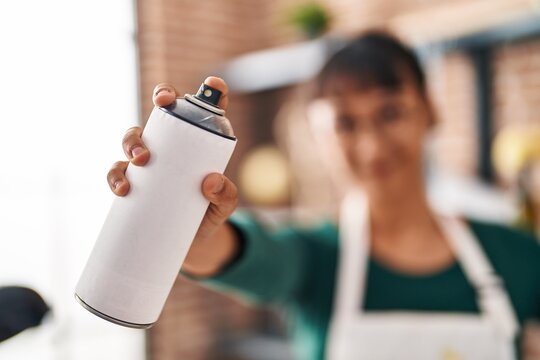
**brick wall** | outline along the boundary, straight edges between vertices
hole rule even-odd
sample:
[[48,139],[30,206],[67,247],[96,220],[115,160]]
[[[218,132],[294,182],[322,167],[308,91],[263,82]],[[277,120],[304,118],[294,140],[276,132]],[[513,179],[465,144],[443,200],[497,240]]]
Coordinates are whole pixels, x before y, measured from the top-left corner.
[[540,124],[540,39],[523,41],[518,43],[504,45],[494,52],[494,92],[493,96],[495,128],[498,129],[505,125],[512,123],[528,124],[533,123]]
[[[259,49],[300,41],[301,37],[292,27],[284,23],[288,9],[304,0],[203,0],[137,0],[137,11],[142,115],[145,120],[151,109],[151,91],[158,82],[171,82],[182,92],[195,91],[202,79],[220,64],[240,54]],[[241,333],[267,327],[269,316],[266,310],[254,310],[224,296],[204,289],[180,277],[175,285],[158,324],[148,332],[149,360],[202,359],[220,358],[216,353],[223,338],[233,333]],[[439,57],[431,57],[426,66],[429,84],[439,117],[439,125],[435,131],[435,150],[437,162],[449,171],[460,174],[470,175],[476,172],[476,148],[474,88],[474,74],[468,57],[459,52],[451,52]],[[527,122],[540,120],[540,49],[540,40],[504,46],[495,52],[494,73],[494,111],[497,127],[513,121]],[[240,140],[227,174],[235,180],[241,156],[256,144],[275,140],[271,127],[287,92],[269,91],[256,94],[232,94],[228,114]],[[439,0],[324,0],[334,17],[332,32],[351,35],[371,26],[384,27],[390,19],[400,14],[441,4],[460,3],[465,1]],[[316,155],[299,160],[305,162],[302,173],[297,174],[299,183],[307,193],[296,202],[313,207],[325,207],[332,202],[332,193],[321,203],[315,203],[308,189],[312,188],[324,193],[333,186],[332,180],[322,177],[314,182],[317,163]],[[303,138],[298,142],[288,140],[306,133],[306,124],[296,123],[289,127],[286,117],[281,112],[278,132],[281,144],[297,158],[309,144],[313,145],[313,139]],[[471,3],[477,0],[465,0]]]
[[437,166],[458,175],[474,176],[477,165],[477,150],[475,116],[475,101],[474,74],[471,61],[464,53],[455,52],[432,58],[427,62],[425,68],[429,86],[437,117],[437,126],[433,129],[434,147],[434,156]]
[[[161,82],[173,83],[180,92],[194,92],[207,75],[221,63],[239,54],[285,43],[297,36],[290,28],[277,26],[283,21],[280,4],[270,0],[229,0],[225,2],[218,0],[138,0],[137,5],[138,34],[137,39],[139,50],[141,110],[143,121],[147,118],[152,108],[151,98],[153,86]],[[200,359],[222,358],[214,353],[225,337],[239,333],[248,332],[255,328],[271,328],[272,319],[265,310],[255,310],[224,296],[205,289],[188,280],[179,277],[166,304],[158,324],[148,332],[148,357],[153,360]],[[231,119],[239,141],[234,158],[229,165],[227,174],[234,179],[237,172],[239,157],[257,142],[268,141],[272,137],[269,130],[270,117],[255,116],[261,109],[272,104],[277,112],[276,94],[264,93],[253,97],[236,94],[232,96],[227,116]]]

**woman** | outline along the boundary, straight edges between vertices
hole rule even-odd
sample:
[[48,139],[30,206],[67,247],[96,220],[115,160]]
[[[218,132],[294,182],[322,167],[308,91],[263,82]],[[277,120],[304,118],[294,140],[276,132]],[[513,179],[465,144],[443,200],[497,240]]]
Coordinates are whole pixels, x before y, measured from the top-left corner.
[[[322,71],[319,81],[321,99],[332,112],[339,144],[356,182],[364,195],[354,192],[344,201],[339,228],[330,222],[311,230],[288,228],[269,233],[247,214],[232,214],[237,204],[237,190],[232,182],[220,174],[209,174],[202,183],[202,192],[211,203],[183,267],[183,272],[217,288],[233,291],[255,301],[282,304],[292,310],[294,344],[299,359],[511,359],[522,350],[521,326],[528,320],[540,318],[540,248],[531,237],[498,226],[463,221],[438,215],[428,205],[423,182],[422,153],[424,139],[434,123],[434,115],[426,90],[424,76],[412,52],[390,36],[371,32],[359,38],[333,56]],[[141,139],[142,128],[131,128],[125,135],[123,146],[129,162],[117,162],[108,174],[108,181],[115,195],[124,196],[129,192],[129,183],[124,174],[128,163],[143,167],[151,155]],[[160,84],[154,91],[154,104],[164,107],[178,96],[172,85]],[[227,86],[221,79],[210,77],[205,82],[227,94]],[[224,95],[219,106],[227,108],[228,98]]]

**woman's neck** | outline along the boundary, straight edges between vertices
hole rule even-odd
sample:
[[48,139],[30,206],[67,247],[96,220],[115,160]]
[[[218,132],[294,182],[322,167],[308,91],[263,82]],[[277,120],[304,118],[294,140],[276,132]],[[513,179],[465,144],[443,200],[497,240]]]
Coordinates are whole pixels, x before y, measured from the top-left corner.
[[371,225],[375,233],[382,235],[390,235],[399,234],[408,229],[413,229],[426,228],[432,229],[435,225],[433,221],[432,213],[422,186],[410,187],[407,191],[403,191],[398,194],[392,194],[386,193],[379,196],[370,196],[369,200]]
[[408,191],[400,193],[399,195],[374,197],[369,197],[370,217],[371,255],[380,262],[395,270],[413,274],[426,274],[436,272],[447,267],[455,261],[453,252],[436,222],[422,187],[415,189],[409,186]]

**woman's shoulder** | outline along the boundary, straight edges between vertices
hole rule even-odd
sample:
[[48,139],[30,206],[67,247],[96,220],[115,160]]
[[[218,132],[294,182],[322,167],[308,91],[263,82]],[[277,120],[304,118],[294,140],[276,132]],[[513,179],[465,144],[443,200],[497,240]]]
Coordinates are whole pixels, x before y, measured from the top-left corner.
[[536,237],[532,234],[523,230],[500,224],[484,222],[476,220],[469,220],[468,222],[483,247],[491,259],[502,267],[511,267],[515,269],[534,269],[534,271],[540,273],[540,243]]
[[471,226],[490,260],[496,272],[502,279],[511,297],[520,321],[524,321],[540,316],[538,305],[540,298],[540,244],[533,234],[503,225],[471,221]]
[[540,251],[540,243],[533,233],[503,224],[492,223],[476,220],[467,220],[473,231],[483,244],[487,246],[508,247],[516,249],[518,251],[531,251],[536,249]]

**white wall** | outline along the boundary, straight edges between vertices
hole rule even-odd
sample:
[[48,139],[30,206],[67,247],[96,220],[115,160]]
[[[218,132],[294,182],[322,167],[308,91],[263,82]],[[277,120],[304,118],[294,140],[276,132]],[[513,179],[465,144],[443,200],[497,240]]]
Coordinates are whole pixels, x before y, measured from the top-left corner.
[[[116,159],[122,159],[121,140],[124,130],[137,123],[137,102],[133,3],[129,0],[50,0],[0,1],[0,286],[13,284],[30,286],[40,292],[54,308],[54,318],[43,330],[47,340],[38,342],[28,335],[28,348],[21,337],[0,344],[0,359],[126,359],[135,360],[144,358],[144,341],[142,331],[121,328],[90,315],[77,304],[73,297],[74,288],[113,197],[104,178],[109,167]],[[31,349],[41,355],[19,355]]]

